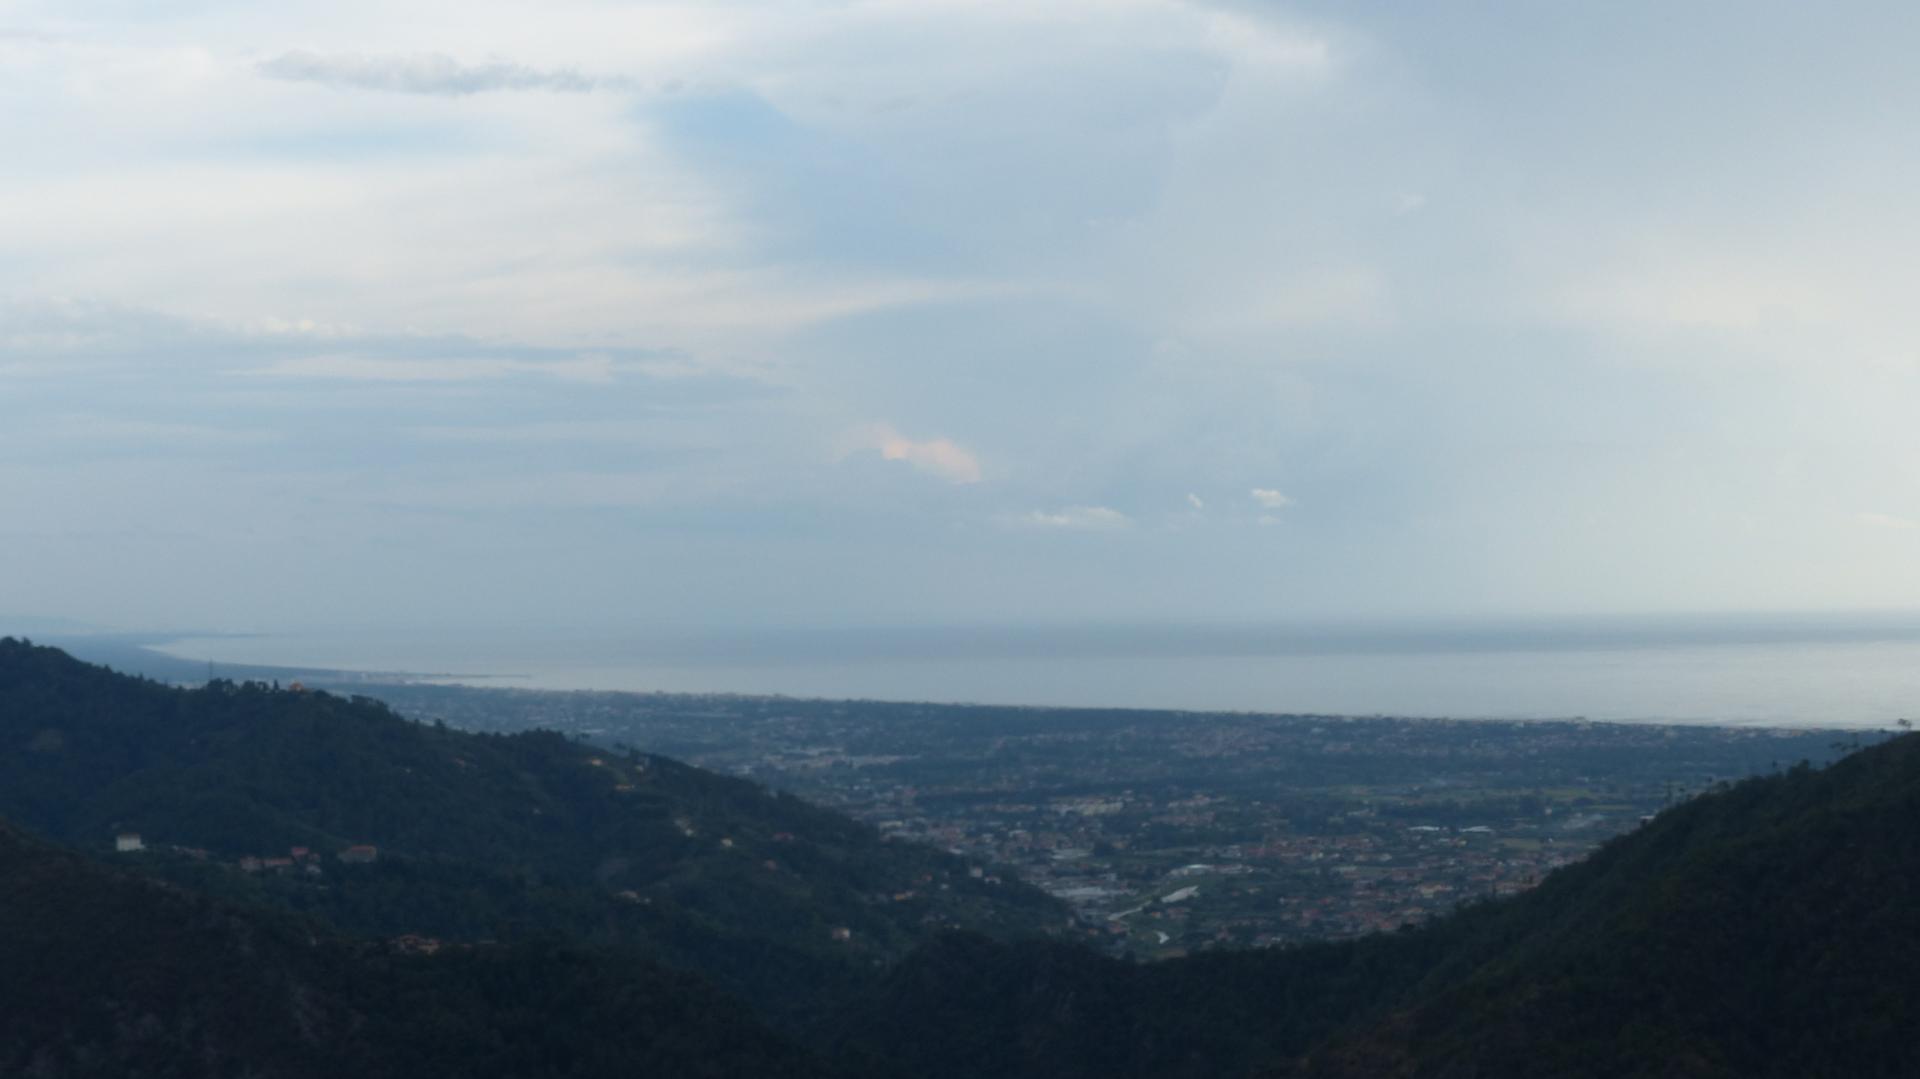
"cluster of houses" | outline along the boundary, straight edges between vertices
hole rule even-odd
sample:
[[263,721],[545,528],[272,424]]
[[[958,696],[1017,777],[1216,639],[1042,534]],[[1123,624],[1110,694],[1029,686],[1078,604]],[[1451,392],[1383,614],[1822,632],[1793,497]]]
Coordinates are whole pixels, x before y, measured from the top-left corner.
[[[322,854],[305,846],[292,846],[286,856],[243,856],[235,863],[242,872],[252,873],[289,871],[299,869],[311,875],[321,874]],[[379,859],[378,847],[361,844],[347,847],[336,855],[342,864],[357,865],[372,864]],[[120,832],[115,836],[114,848],[117,853],[137,853],[149,850],[139,832]],[[200,848],[169,846],[167,850],[203,861],[211,857],[210,851]]]
[[247,873],[259,873],[269,871],[286,871],[298,867],[313,875],[319,875],[321,857],[306,847],[295,846],[289,849],[288,856],[243,856],[236,862],[241,871]]

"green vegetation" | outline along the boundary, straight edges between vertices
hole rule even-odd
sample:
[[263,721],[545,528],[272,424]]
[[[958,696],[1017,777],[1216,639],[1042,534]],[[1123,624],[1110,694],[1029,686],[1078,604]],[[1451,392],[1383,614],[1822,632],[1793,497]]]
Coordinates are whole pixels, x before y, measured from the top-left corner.
[[[831,990],[850,991],[934,932],[957,925],[1014,937],[1065,924],[1065,907],[1018,882],[987,884],[960,859],[921,845],[884,842],[871,828],[788,796],[650,755],[608,753],[549,732],[481,736],[404,721],[373,700],[222,681],[192,692],[111,674],[52,650],[5,639],[0,656],[0,816],[84,850],[108,852],[118,832],[137,832],[149,850],[135,857],[157,874],[236,901],[268,902],[323,918],[342,930],[378,936],[412,933],[457,940],[512,939],[553,932],[591,943],[639,947],[664,962],[696,972],[796,1023]],[[286,857],[296,846],[318,853],[316,860],[243,873],[243,859]],[[345,865],[338,853],[361,843],[378,848],[374,865]]]
[[1803,767],[1781,776],[1750,780],[1671,812],[1509,905],[1442,927],[1449,958],[1421,997],[1369,1029],[1338,1038],[1301,1071],[1314,1076],[1442,1075],[1909,1075],[1920,1073],[1919,1004],[1908,991],[1920,959],[1920,807],[1920,740],[1909,735],[1819,771]]
[[[1056,903],[932,849],[892,842],[831,812],[661,758],[599,749],[554,734],[474,735],[403,721],[375,702],[223,682],[191,693],[117,676],[22,642],[0,640],[0,812],[81,849],[62,851],[0,824],[0,1073],[34,1075],[818,1075],[1004,1079],[1139,1076],[1764,1076],[1920,1074],[1919,1007],[1907,993],[1920,951],[1920,737],[1895,738],[1819,770],[1805,764],[1692,797],[1511,899],[1475,902],[1413,930],[1281,949],[1216,951],[1145,965],[1022,934],[1062,920]],[[147,850],[112,853],[121,831],[138,831]],[[378,846],[370,861],[340,858],[355,843]]]
[[826,1069],[698,980],[628,956],[542,943],[447,949],[430,956],[336,938],[318,925],[256,909],[243,909],[158,885],[37,842],[0,822],[0,1075],[36,1077],[253,1077],[257,1079],[453,1076],[528,1079],[547,1077],[825,1075]]

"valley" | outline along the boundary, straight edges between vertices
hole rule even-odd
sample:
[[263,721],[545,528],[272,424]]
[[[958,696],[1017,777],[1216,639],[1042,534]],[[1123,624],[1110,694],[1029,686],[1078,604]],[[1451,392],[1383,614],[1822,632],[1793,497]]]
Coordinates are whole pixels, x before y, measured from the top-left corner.
[[1083,922],[1082,937],[1111,953],[1162,958],[1213,947],[1265,947],[1393,930],[1479,898],[1517,893],[1657,812],[1718,783],[1829,758],[1860,737],[1827,731],[1681,726],[994,707],[705,695],[554,692],[392,684],[363,687],[415,719],[486,732],[545,727],[609,746],[635,746],[786,790],[868,822],[884,836],[978,858],[994,877],[1018,877],[1071,904]]

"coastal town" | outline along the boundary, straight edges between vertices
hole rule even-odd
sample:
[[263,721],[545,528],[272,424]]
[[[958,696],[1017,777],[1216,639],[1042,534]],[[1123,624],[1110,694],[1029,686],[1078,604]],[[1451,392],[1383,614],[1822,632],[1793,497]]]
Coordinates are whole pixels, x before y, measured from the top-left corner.
[[929,844],[976,858],[987,878],[1020,877],[1072,904],[1087,936],[1117,954],[1162,957],[1219,946],[1270,946],[1396,929],[1480,897],[1513,894],[1673,804],[1720,783],[1828,757],[1845,748],[1831,731],[1614,724],[1012,708],[731,696],[552,692],[396,684],[373,691],[413,718],[477,730],[553,729],[615,748],[635,748],[746,777],[849,813],[897,841]]

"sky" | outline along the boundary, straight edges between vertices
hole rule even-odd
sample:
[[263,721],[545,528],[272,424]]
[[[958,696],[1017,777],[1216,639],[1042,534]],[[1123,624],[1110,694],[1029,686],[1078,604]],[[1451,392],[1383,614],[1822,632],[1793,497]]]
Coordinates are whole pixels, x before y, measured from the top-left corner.
[[1192,3],[1164,0],[775,3],[0,0],[0,612],[109,626],[279,632],[325,627],[587,629],[780,625],[1007,624],[1920,608],[1920,140],[1920,7],[1888,3]]

